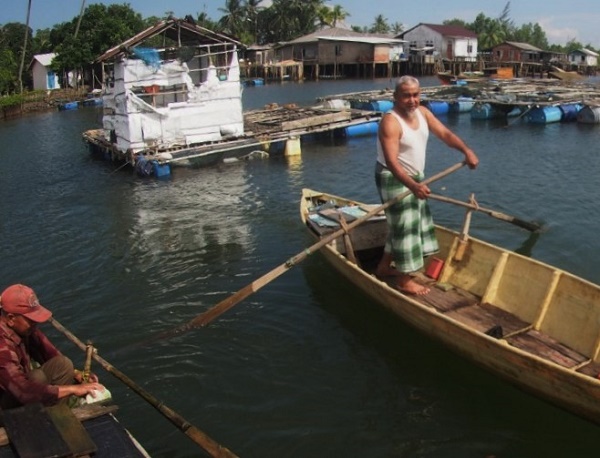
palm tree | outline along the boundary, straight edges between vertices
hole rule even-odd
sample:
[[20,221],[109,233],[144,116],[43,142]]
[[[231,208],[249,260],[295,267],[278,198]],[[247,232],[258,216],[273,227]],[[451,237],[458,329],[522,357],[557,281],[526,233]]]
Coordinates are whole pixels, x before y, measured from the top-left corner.
[[486,24],[484,30],[480,34],[478,39],[481,44],[482,49],[491,48],[501,43],[505,40],[506,36],[506,32],[502,24],[497,20],[489,20]]
[[26,51],[29,32],[30,15],[31,11],[32,0],[28,0],[28,6],[26,19],[26,23],[24,41],[18,77],[18,79],[21,95],[23,92],[23,87],[22,76],[24,65]]
[[325,5],[324,5],[319,8],[317,12],[319,28],[320,27],[328,26],[333,27],[333,17],[331,8]]
[[335,6],[331,9],[332,25],[335,28],[338,22],[339,21],[344,21],[350,14],[339,5],[333,5]]
[[394,35],[398,35],[402,33],[405,29],[404,24],[397,22],[396,22],[392,24],[391,29],[391,30]]
[[386,18],[383,15],[379,14],[379,15],[375,17],[374,22],[370,30],[368,30],[372,33],[386,34],[390,32],[390,27],[388,23]]
[[237,37],[243,29],[244,8],[242,6],[240,0],[225,0],[225,8],[218,8],[224,15],[219,21],[220,27],[226,32]]
[[245,17],[246,21],[253,23],[254,27],[254,32],[253,34],[255,43],[258,43],[258,16],[261,0],[246,0],[244,7],[245,13]]

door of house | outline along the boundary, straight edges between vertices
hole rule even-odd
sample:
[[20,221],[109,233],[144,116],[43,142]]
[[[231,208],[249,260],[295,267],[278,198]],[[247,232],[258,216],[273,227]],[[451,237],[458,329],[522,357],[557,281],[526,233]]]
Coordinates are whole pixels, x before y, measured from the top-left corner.
[[56,80],[55,73],[52,71],[48,71],[47,74],[47,89],[55,89],[56,87]]
[[447,43],[446,57],[449,59],[453,59],[453,44],[451,40],[450,39]]

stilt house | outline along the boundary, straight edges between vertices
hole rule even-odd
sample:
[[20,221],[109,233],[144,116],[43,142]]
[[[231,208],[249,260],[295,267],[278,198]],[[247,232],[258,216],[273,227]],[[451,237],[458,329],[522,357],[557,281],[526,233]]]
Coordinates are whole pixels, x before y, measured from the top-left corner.
[[110,142],[122,153],[131,154],[144,149],[187,147],[193,145],[233,138],[242,135],[244,130],[239,69],[237,50],[241,43],[229,36],[203,28],[188,20],[170,19],[160,22],[104,53],[95,62],[102,64],[104,116],[103,125],[105,139]]

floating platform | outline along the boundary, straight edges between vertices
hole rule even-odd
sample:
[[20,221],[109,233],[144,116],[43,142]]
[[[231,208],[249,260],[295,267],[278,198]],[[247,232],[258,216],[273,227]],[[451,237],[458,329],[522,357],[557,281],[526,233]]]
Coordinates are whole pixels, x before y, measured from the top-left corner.
[[204,144],[188,145],[173,145],[166,147],[156,147],[134,152],[122,152],[107,138],[103,129],[89,130],[83,133],[83,139],[92,153],[100,154],[107,160],[130,163],[142,175],[168,176],[163,167],[179,163],[183,165],[206,166],[241,158],[255,153],[274,154],[285,152],[285,145],[291,139],[307,137],[320,133],[330,132],[334,135],[358,135],[361,129],[354,130],[350,128],[364,124],[370,127],[361,131],[373,132],[372,122],[379,122],[382,113],[355,109],[331,109],[320,107],[299,107],[294,104],[282,106],[271,104],[262,109],[249,111],[244,114],[244,135]]

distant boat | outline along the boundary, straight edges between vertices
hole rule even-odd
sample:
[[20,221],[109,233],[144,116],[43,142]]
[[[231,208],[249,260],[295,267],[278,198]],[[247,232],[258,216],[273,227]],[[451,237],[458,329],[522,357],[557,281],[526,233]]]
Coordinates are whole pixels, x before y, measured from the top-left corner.
[[[301,218],[308,231],[315,239],[323,240],[339,231],[339,236],[323,246],[320,251],[328,262],[352,284],[410,325],[471,361],[527,391],[588,420],[600,424],[600,286],[554,267],[468,236],[467,217],[461,234],[437,225],[436,232],[440,245],[440,252],[429,260],[424,270],[417,275],[420,281],[429,285],[431,292],[422,296],[406,295],[395,288],[391,277],[377,278],[373,272],[382,254],[387,234],[387,223],[383,214],[367,215],[376,211],[378,205],[369,205],[323,192],[303,189],[300,205]],[[350,226],[359,218],[370,218],[345,232],[341,228],[341,215]],[[419,348],[412,348],[411,353],[417,356]]]
[[564,81],[574,81],[581,80],[585,78],[584,76],[575,71],[566,71],[556,66],[552,66],[552,71],[548,71],[548,75],[554,78]]

